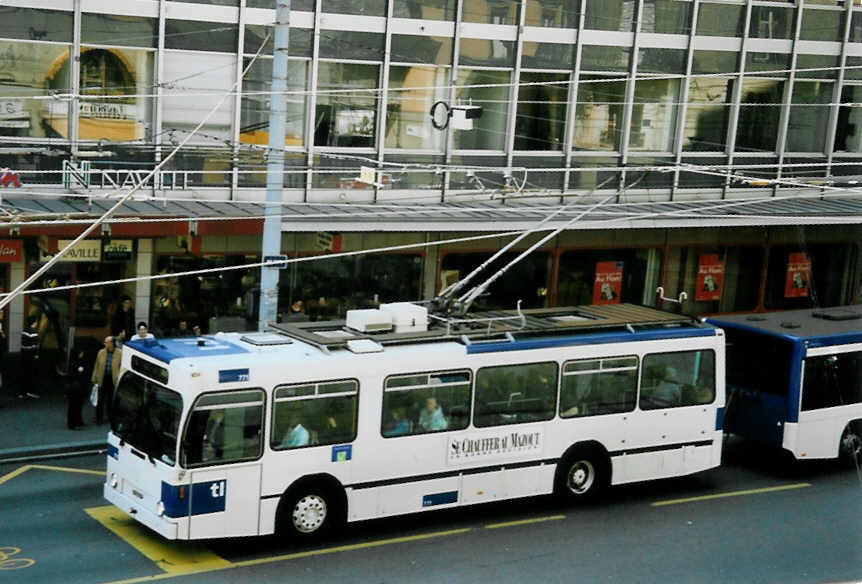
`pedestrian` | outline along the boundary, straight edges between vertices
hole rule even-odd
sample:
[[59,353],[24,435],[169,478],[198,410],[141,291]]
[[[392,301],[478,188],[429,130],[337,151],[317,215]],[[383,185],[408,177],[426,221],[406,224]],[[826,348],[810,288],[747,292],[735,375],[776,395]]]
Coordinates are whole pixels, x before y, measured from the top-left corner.
[[134,312],[131,298],[127,295],[123,295],[120,302],[120,306],[114,314],[111,321],[111,335],[115,337],[117,344],[120,345],[125,341],[130,339],[135,333],[135,329]]
[[33,391],[28,391],[24,384],[29,380],[38,379],[37,363],[39,356],[41,341],[38,329],[39,317],[35,315],[31,315],[27,318],[25,328],[21,334],[21,363],[18,374],[18,397],[21,399],[28,397],[36,399],[41,397]]
[[153,339],[154,335],[148,332],[147,322],[142,321],[137,324],[137,330],[136,334],[132,336],[130,340],[138,340]]
[[112,414],[112,408],[111,403],[115,387],[119,376],[121,361],[121,349],[117,347],[113,337],[109,336],[104,339],[104,346],[97,354],[91,378],[91,382],[98,386],[98,397],[95,420],[97,425],[103,423],[103,414],[106,413],[110,421]]
[[191,337],[193,334],[191,330],[189,329],[187,321],[185,319],[181,319],[178,323],[178,327],[174,333],[173,336],[181,338],[187,337]]
[[198,337],[200,337],[202,333],[199,325],[193,325],[192,330],[193,336]]
[[71,430],[79,429],[85,425],[82,416],[82,408],[85,398],[88,394],[88,380],[86,364],[86,356],[84,351],[76,348],[72,352],[73,356],[69,368],[69,374],[66,381],[67,413],[67,428]]

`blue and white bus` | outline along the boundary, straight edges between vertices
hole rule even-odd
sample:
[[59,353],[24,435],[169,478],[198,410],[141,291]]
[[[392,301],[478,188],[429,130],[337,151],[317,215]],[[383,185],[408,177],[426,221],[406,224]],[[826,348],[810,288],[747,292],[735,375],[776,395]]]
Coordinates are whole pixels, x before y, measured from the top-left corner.
[[725,427],[727,432],[788,450],[798,459],[823,459],[844,456],[854,459],[860,455],[862,428],[862,305],[758,314],[746,314],[709,318],[709,322],[724,329],[727,342],[727,373],[728,403]]
[[281,533],[300,539],[320,536],[340,523],[550,493],[572,500],[589,499],[606,486],[696,473],[720,465],[724,398],[724,339],[720,329],[685,317],[631,305],[590,306],[479,316],[468,321],[431,319],[422,305],[399,303],[347,314],[347,321],[294,323],[263,333],[221,333],[200,338],[131,341],[122,354],[123,372],[116,391],[104,495],[109,501],[166,538],[191,539]]

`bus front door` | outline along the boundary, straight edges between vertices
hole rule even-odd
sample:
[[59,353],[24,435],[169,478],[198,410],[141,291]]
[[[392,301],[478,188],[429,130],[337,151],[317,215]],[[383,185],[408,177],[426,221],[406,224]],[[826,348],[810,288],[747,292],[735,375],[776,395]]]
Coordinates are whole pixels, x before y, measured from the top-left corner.
[[189,538],[193,539],[204,538],[241,536],[258,534],[261,480],[261,465],[256,463],[233,465],[192,471],[190,475],[191,488]]

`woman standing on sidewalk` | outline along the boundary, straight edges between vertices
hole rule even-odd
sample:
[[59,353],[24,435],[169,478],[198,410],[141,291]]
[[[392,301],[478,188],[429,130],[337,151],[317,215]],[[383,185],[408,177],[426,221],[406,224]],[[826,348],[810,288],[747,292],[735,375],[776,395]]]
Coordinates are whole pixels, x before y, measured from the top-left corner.
[[94,366],[91,381],[98,385],[98,400],[96,408],[96,424],[101,424],[103,420],[103,412],[107,412],[109,421],[112,415],[111,404],[115,387],[119,376],[121,361],[121,349],[116,347],[114,337],[109,336],[104,339],[104,347],[98,352]]

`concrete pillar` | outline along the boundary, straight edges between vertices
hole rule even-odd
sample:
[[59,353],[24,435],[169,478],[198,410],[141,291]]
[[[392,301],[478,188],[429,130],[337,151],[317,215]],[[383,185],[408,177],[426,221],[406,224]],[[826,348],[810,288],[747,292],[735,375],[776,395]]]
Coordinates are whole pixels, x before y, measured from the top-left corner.
[[[135,283],[135,297],[134,301],[135,319],[135,323],[143,321],[151,325],[150,320],[151,292],[151,280],[140,280]],[[148,276],[152,274],[153,260],[153,239],[137,239],[136,276]]]
[[[24,295],[19,294],[8,304],[6,308],[9,314],[9,331],[7,331],[8,348],[9,352],[19,352],[21,346],[20,339],[24,324]],[[10,277],[9,288],[13,289],[24,282],[26,275],[26,263],[23,261],[10,264]]]

